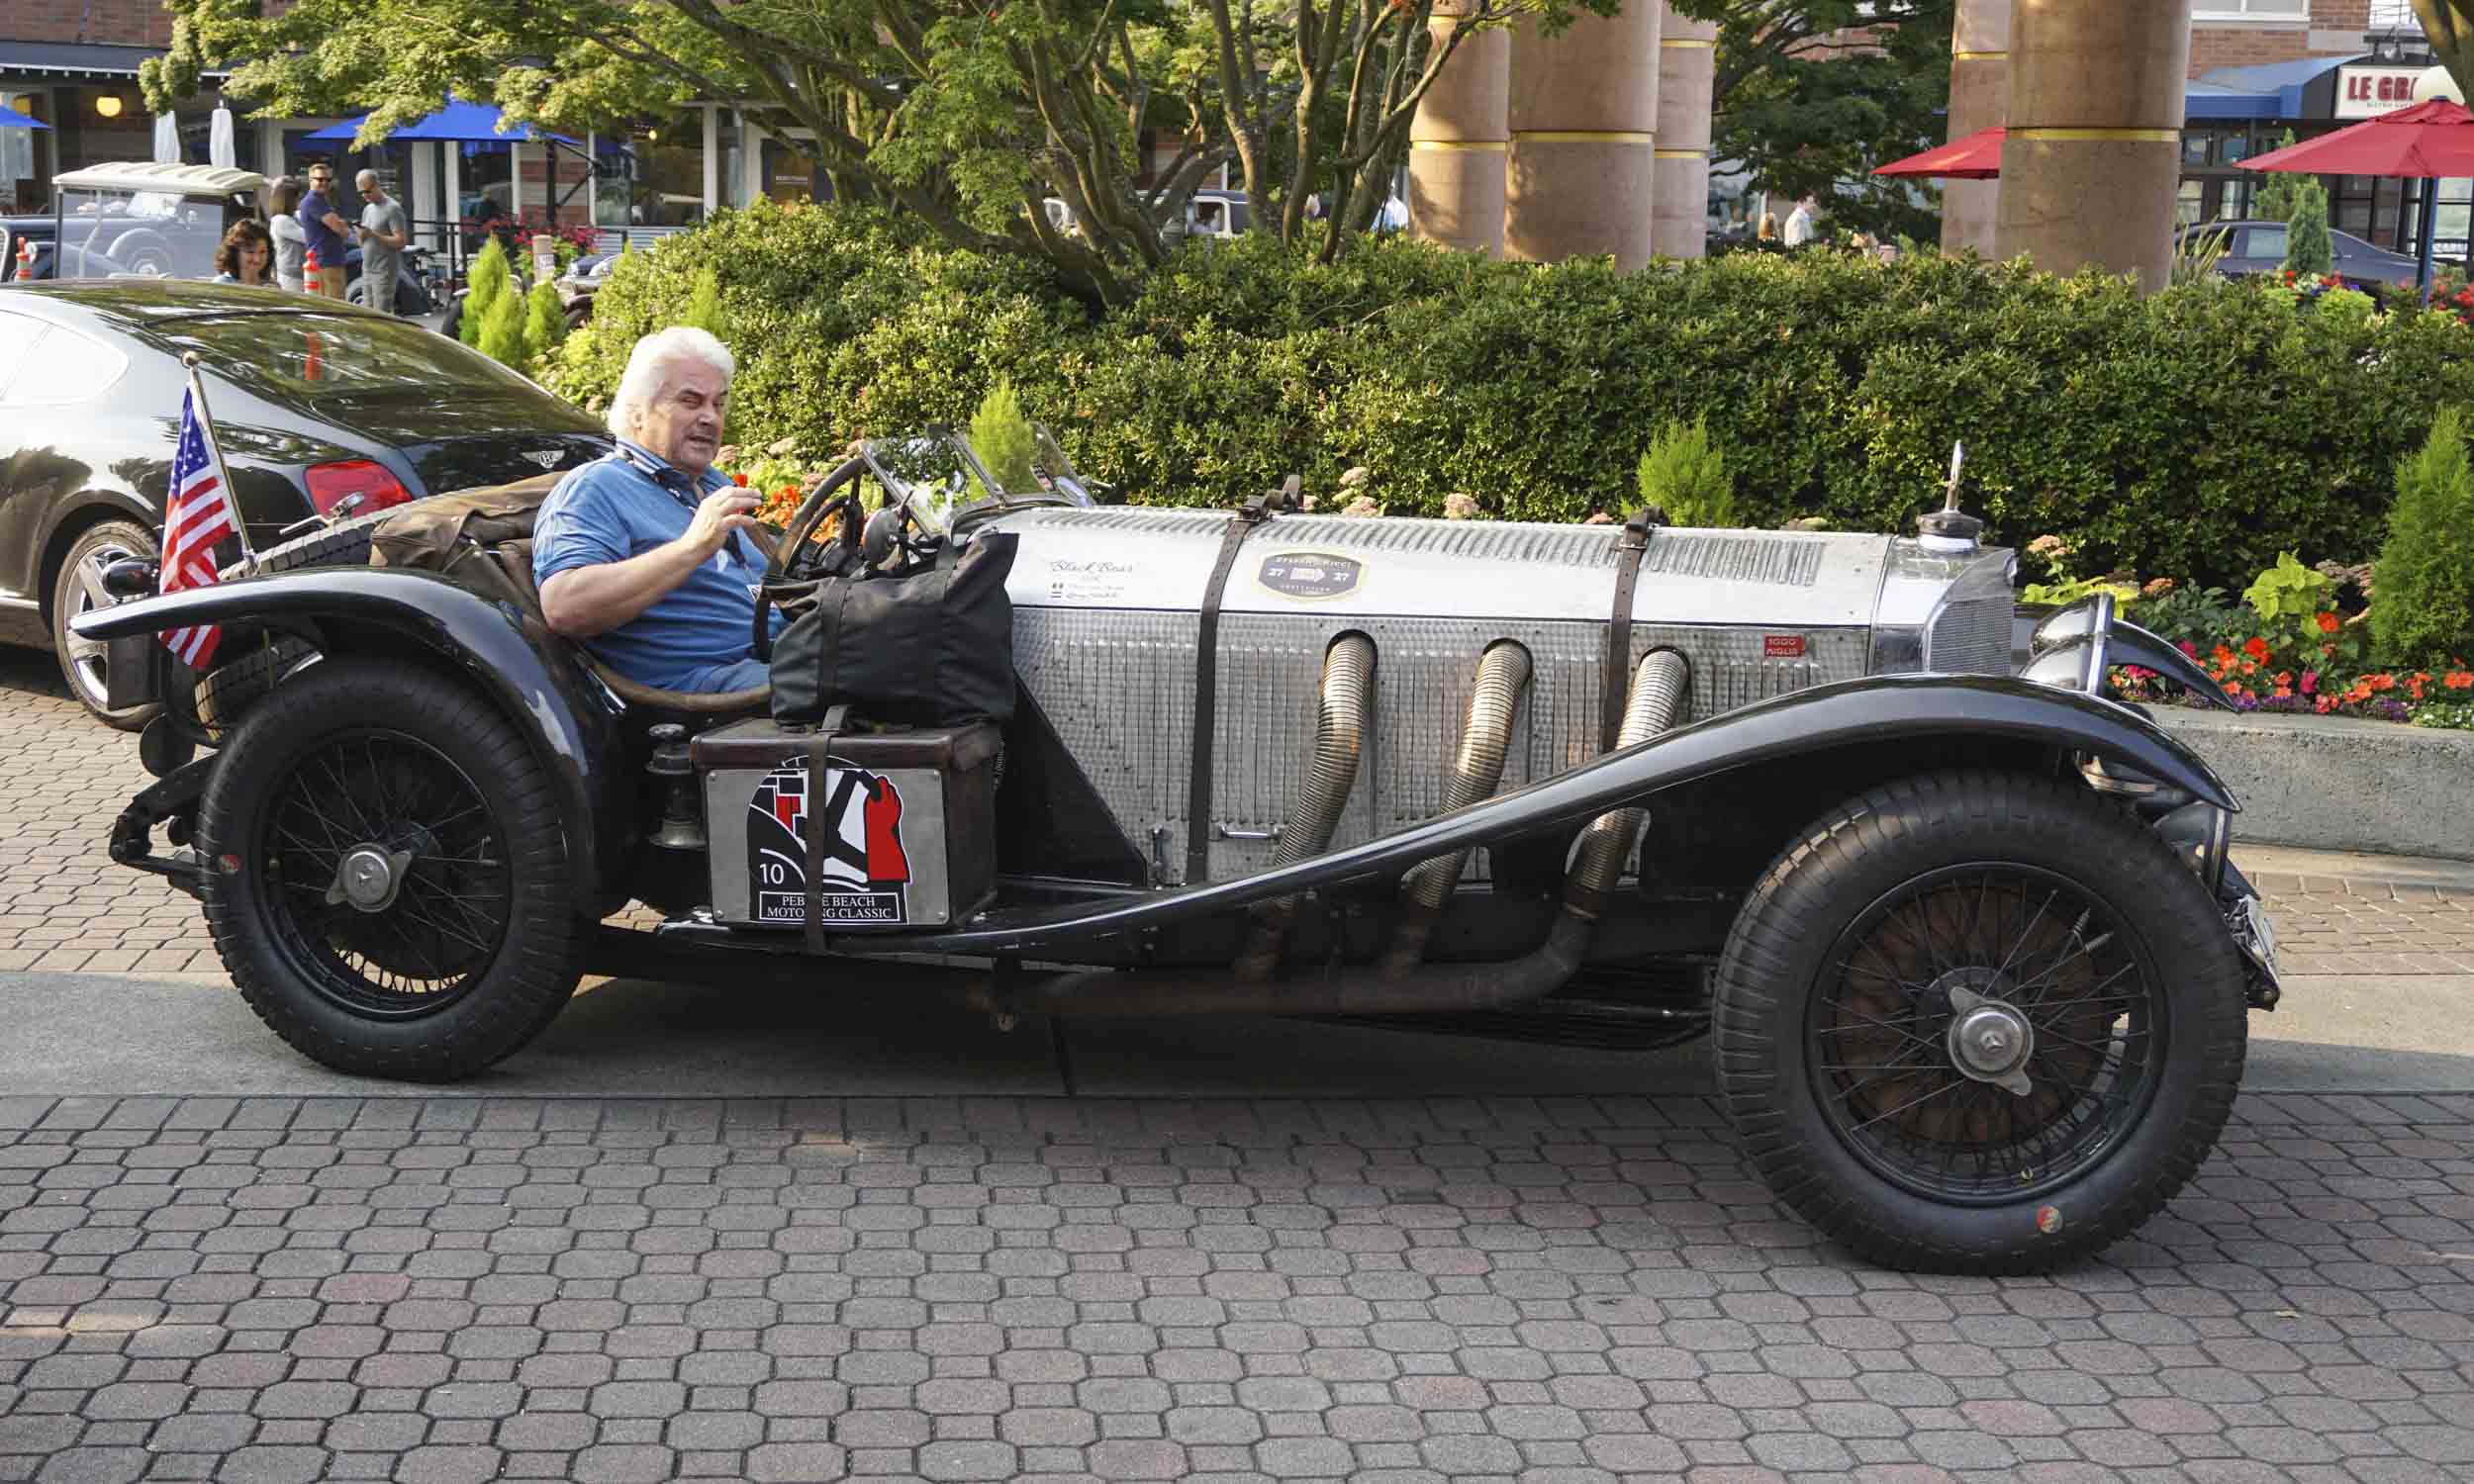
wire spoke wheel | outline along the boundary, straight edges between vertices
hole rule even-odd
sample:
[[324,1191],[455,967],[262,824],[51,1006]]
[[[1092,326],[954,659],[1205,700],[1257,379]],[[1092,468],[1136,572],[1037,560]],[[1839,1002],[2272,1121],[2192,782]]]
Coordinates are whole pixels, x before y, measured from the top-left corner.
[[1841,936],[1809,1004],[1808,1069],[1831,1127],[1858,1157],[1887,1178],[1931,1198],[1959,1202],[2018,1199],[2066,1181],[2105,1151],[2142,1112],[2162,1061],[2162,987],[2129,932],[2104,905],[2065,878],[2018,865],[1965,865],[1917,878],[1873,904]]
[[434,1013],[471,987],[493,965],[511,924],[511,880],[507,846],[478,788],[457,766],[431,747],[398,732],[375,731],[335,738],[303,757],[273,792],[258,855],[266,869],[268,925],[322,994],[359,1016],[397,1017]]

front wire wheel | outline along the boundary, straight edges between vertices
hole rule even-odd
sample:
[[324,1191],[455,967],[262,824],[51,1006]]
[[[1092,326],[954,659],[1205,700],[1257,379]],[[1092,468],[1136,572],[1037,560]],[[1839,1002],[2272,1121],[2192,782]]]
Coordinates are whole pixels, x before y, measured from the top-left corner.
[[483,699],[455,682],[416,668],[328,659],[261,698],[227,742],[200,808],[207,915],[225,965],[256,1013],[299,1051],[338,1070],[432,1081],[468,1076],[512,1053],[544,1028],[575,988],[576,927],[560,821],[548,780],[521,736]]
[[1827,814],[1765,873],[1741,910],[1717,974],[1714,1025],[1722,1091],[1749,1157],[1774,1191],[1832,1239],[1886,1266],[1967,1273],[2033,1272],[2094,1252],[2138,1227],[2190,1177],[2217,1140],[2240,1076],[2245,1029],[2241,966],[2206,889],[2151,831],[2112,805],[2054,778],[2003,773],[1946,773],[1883,786]]

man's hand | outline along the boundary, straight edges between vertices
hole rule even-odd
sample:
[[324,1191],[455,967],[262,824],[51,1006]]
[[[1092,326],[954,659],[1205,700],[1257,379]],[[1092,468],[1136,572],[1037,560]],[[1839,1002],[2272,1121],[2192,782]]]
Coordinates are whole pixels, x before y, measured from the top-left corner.
[[688,529],[680,539],[695,548],[699,560],[708,560],[720,550],[734,532],[753,529],[760,523],[751,515],[759,501],[745,489],[731,486],[706,497],[699,505]]

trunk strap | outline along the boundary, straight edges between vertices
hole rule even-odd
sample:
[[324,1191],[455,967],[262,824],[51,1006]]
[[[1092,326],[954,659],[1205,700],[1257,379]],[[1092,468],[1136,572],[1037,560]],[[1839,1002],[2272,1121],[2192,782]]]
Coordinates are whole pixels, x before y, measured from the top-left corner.
[[1242,544],[1257,527],[1268,522],[1285,506],[1295,506],[1301,481],[1292,475],[1280,491],[1252,498],[1228,520],[1199,610],[1197,635],[1196,688],[1193,709],[1192,763],[1188,811],[1187,886],[1208,880],[1213,790],[1212,769],[1216,722],[1216,657],[1220,609],[1225,586]]
[[847,722],[848,704],[830,705],[807,747],[807,787],[804,922],[807,951],[820,955],[827,950],[821,914],[821,880],[826,836],[837,828],[838,821],[824,818],[827,797],[826,779],[829,749]]

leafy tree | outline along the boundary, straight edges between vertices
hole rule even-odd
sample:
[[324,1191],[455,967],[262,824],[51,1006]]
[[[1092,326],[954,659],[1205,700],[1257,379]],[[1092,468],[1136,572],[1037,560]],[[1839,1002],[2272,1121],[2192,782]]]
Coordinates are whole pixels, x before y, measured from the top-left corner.
[[535,284],[526,299],[523,337],[526,365],[540,367],[564,338],[566,331],[565,312],[555,286],[547,279]]
[[513,273],[502,243],[494,235],[475,258],[467,276],[467,297],[458,323],[459,338],[468,345],[481,347],[483,328],[497,300],[508,295]]
[[2469,89],[2469,79],[2474,79],[2474,0],[2414,0],[2414,9],[2434,54],[2449,72],[2463,96],[2474,99],[2474,89]]
[[[174,45],[141,79],[155,106],[194,91],[205,66],[231,64],[229,91],[281,114],[370,109],[362,143],[436,108],[447,94],[494,100],[516,119],[588,129],[660,114],[694,98],[736,99],[749,121],[806,150],[845,197],[873,197],[917,216],[954,246],[1053,261],[1070,289],[1106,302],[1123,298],[1130,278],[1166,259],[1190,194],[1223,163],[1241,169],[1258,229],[1330,258],[1381,206],[1419,98],[1468,36],[1532,15],[1554,32],[1580,10],[1612,15],[1625,0],[1470,0],[1465,21],[1439,46],[1429,32],[1434,0],[1006,0],[959,7],[919,0],[173,0]],[[1146,129],[1185,141],[1165,170],[1150,176],[1141,143]],[[1305,223],[1305,199],[1318,191],[1335,205],[1329,227]],[[1053,225],[1042,204],[1055,197],[1072,212],[1072,231]]]
[[523,297],[513,292],[502,292],[494,298],[481,318],[482,322],[477,348],[483,353],[511,368],[522,372],[526,364],[523,334],[524,307]]
[[2333,272],[2333,249],[2329,228],[2328,201],[2325,189],[2314,179],[2307,181],[2298,196],[2297,203],[2289,224],[2289,247],[2284,266],[2299,276],[2314,277]]
[[2385,664],[2414,666],[2458,655],[2474,627],[2474,459],[2469,459],[2463,409],[2449,404],[2437,410],[2428,438],[2420,451],[2399,463],[2396,500],[2377,563],[2369,616],[2376,653]]
[[[2293,218],[2308,177],[2297,172],[2267,171],[2255,190],[2250,215],[2257,219],[2290,222]],[[2296,137],[2290,129],[2285,131],[2277,147],[2288,147],[2296,142]]]
[[1757,187],[1792,198],[1817,195],[1838,223],[1885,236],[1937,237],[1939,204],[1921,204],[1911,184],[1871,176],[1872,167],[1942,141],[1956,0],[1671,0],[1676,11],[1721,25],[1717,46],[1712,158],[1741,163]]

